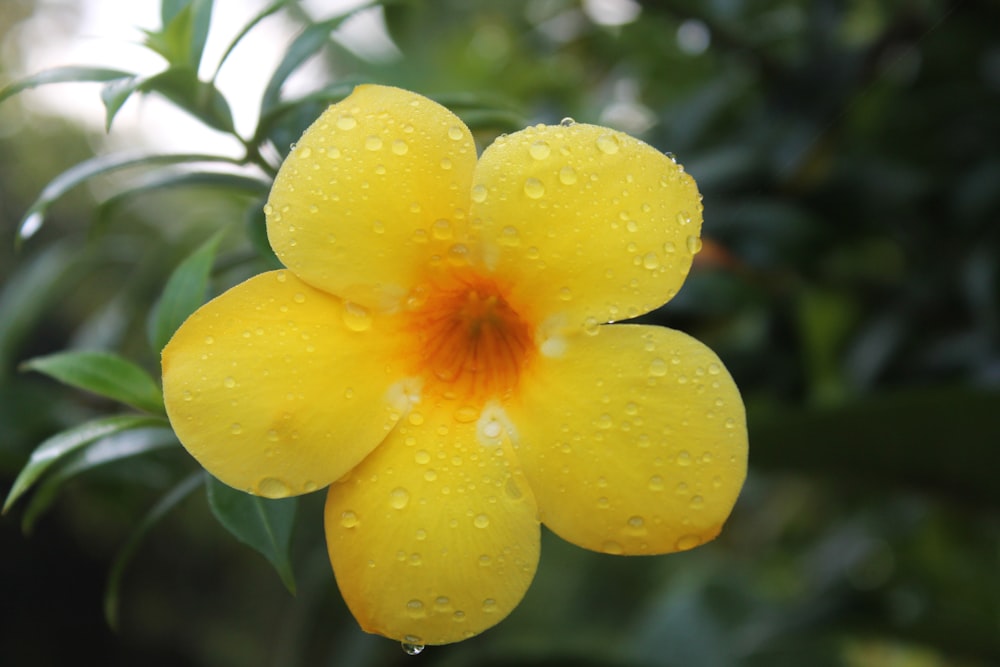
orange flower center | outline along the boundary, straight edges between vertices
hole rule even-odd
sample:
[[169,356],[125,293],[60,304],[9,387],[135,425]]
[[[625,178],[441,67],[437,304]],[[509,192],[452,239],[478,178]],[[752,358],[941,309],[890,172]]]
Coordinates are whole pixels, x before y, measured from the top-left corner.
[[531,328],[509,304],[495,282],[477,275],[459,275],[450,277],[445,285],[419,290],[410,299],[412,307],[407,334],[416,337],[418,348],[414,353],[417,374],[424,378],[425,386],[448,398],[466,399],[481,404],[491,398],[502,398],[510,394],[516,386],[526,363],[533,355],[534,347]]

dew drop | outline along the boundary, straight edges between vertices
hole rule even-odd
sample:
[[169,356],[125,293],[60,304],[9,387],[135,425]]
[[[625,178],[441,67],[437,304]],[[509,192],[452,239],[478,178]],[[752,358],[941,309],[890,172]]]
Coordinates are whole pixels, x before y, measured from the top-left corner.
[[404,652],[408,655],[414,656],[420,654],[425,649],[424,645],[417,643],[401,642],[401,646]]
[[477,420],[479,417],[480,413],[479,409],[473,406],[466,405],[457,408],[453,414],[455,420],[460,423],[470,423]]
[[479,514],[474,518],[473,523],[475,527],[480,528],[485,528],[489,526],[490,520],[488,516],[484,514]]
[[676,463],[681,466],[688,466],[692,463],[692,458],[689,452],[684,450],[677,454],[676,459]]
[[287,273],[284,271],[279,271],[276,275],[276,279],[279,283],[283,283],[286,282],[287,278]]
[[355,512],[351,511],[345,511],[341,513],[340,521],[341,525],[346,528],[355,528],[359,523],[359,519]]
[[568,301],[572,300],[572,292],[569,287],[562,287],[558,292],[558,296],[560,300],[564,301]]
[[652,491],[661,491],[664,487],[664,481],[662,477],[658,475],[653,475],[649,480],[648,484],[648,488]]
[[281,480],[273,477],[265,477],[258,482],[257,489],[257,493],[262,496],[269,498],[283,498],[291,495],[291,490],[287,484]]
[[233,423],[230,428],[230,432],[234,435],[240,435],[243,431],[241,423]]
[[668,367],[666,362],[662,358],[658,357],[652,360],[649,367],[649,375],[656,377],[664,377],[667,373]]
[[685,535],[678,539],[675,545],[676,549],[679,551],[689,550],[698,546],[701,542],[698,536],[692,535]]
[[464,136],[462,130],[457,126],[451,126],[448,130],[448,137],[455,141],[461,140]]
[[303,147],[299,150],[298,154],[300,158],[307,159],[311,157],[312,152],[309,147]]
[[425,615],[424,604],[420,599],[411,599],[406,604],[406,613],[412,617],[421,617]]
[[645,521],[643,517],[636,515],[629,518],[627,522],[629,528],[634,529],[640,529],[644,527]]
[[471,191],[471,198],[473,202],[478,203],[482,203],[486,200],[487,196],[487,188],[483,185],[479,184],[474,186]]
[[372,151],[377,151],[381,149],[383,145],[383,142],[381,138],[375,135],[371,135],[366,138],[364,145],[367,150]]
[[660,267],[660,260],[658,255],[653,252],[649,252],[644,255],[642,261],[644,267],[650,270],[654,270]]
[[544,196],[545,192],[544,184],[538,179],[533,177],[530,177],[525,180],[523,188],[526,195],[532,199],[538,199]]
[[434,238],[440,240],[447,240],[452,238],[453,231],[450,222],[445,219],[438,219],[431,224],[431,231]]
[[371,328],[372,324],[372,319],[370,314],[367,309],[359,305],[349,301],[344,301],[343,306],[342,319],[345,325],[349,330],[357,332],[365,331]]
[[699,495],[695,495],[689,500],[689,505],[692,509],[699,510],[703,508],[705,503],[703,497]]
[[492,613],[497,611],[497,601],[492,598],[486,598],[483,602],[482,606],[482,610],[487,613]]
[[483,427],[483,434],[489,438],[496,438],[501,435],[503,428],[499,421],[488,421]]
[[452,160],[448,158],[443,158],[440,162],[440,166],[442,170],[451,170],[453,166]]
[[422,465],[430,462],[431,458],[430,454],[425,450],[420,450],[415,453],[414,458],[415,462]]
[[576,121],[571,117],[564,117],[560,122],[560,126],[565,127],[570,127],[575,125]]
[[677,223],[682,226],[685,226],[691,223],[691,218],[690,214],[686,211],[682,211],[677,213],[676,218]]
[[596,336],[600,330],[600,326],[599,322],[596,318],[592,317],[587,317],[584,322],[584,330],[587,335]]
[[339,129],[344,130],[350,130],[355,128],[357,124],[356,119],[352,116],[348,114],[343,114],[337,119],[336,124]]
[[404,508],[408,505],[410,498],[410,494],[405,488],[397,487],[390,492],[390,505],[395,509],[400,510]]
[[232,388],[236,387],[236,380],[232,377],[226,377],[223,382],[224,386],[227,388]]
[[696,254],[700,252],[703,246],[702,240],[697,236],[691,235],[687,237],[686,245],[689,251],[692,255]]
[[624,553],[624,549],[620,543],[613,541],[605,541],[602,546],[602,550],[606,553],[614,555],[620,555]]
[[561,168],[558,175],[560,182],[566,185],[574,185],[577,181],[577,174],[574,168],[568,165]]
[[611,134],[600,135],[596,141],[596,144],[599,150],[604,153],[610,155],[616,154],[619,150],[618,138]]
[[536,160],[543,160],[549,157],[551,150],[548,144],[544,141],[535,141],[529,148],[529,153],[532,158]]
[[391,148],[392,152],[396,155],[400,156],[405,155],[408,151],[408,145],[404,140],[398,139],[392,142]]
[[669,241],[664,243],[664,252],[668,254],[672,254],[676,252],[676,247],[674,243]]

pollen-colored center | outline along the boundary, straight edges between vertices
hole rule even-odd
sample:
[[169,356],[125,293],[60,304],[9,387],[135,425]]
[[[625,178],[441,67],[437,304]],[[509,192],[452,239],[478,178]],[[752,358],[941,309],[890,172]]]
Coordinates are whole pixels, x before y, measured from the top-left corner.
[[445,397],[482,401],[506,396],[515,388],[526,364],[533,355],[534,345],[530,327],[509,304],[495,283],[479,276],[464,276],[450,279],[446,285],[428,289],[420,299],[420,305],[412,311],[411,332],[416,334],[418,349],[414,351],[419,372],[428,387],[436,387]]

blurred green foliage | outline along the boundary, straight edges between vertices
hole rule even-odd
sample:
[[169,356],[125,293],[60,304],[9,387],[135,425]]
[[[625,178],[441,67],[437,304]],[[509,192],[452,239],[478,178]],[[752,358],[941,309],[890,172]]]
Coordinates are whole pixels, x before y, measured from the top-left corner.
[[[5,663],[45,665],[92,657],[110,665],[478,665],[938,667],[1000,665],[1000,314],[1000,7],[987,0],[587,1],[396,0],[375,8],[398,50],[363,57],[330,36],[358,16],[316,16],[293,2],[262,6],[249,31],[279,15],[299,26],[261,99],[260,121],[251,136],[237,136],[243,156],[108,154],[99,140],[60,119],[36,116],[14,96],[0,110],[0,255],[0,472],[8,489],[43,440],[59,459],[33,462],[41,484],[0,526],[5,567],[0,589],[7,611],[0,633]],[[725,532],[713,544],[667,558],[616,558],[585,552],[546,535],[539,573],[524,603],[502,625],[473,640],[408,657],[392,642],[362,634],[338,598],[322,543],[320,497],[302,497],[289,549],[258,545],[281,572],[219,529],[216,517],[252,546],[254,522],[269,514],[232,496],[209,503],[194,462],[164,434],[141,372],[158,375],[158,349],[183,317],[208,295],[275,264],[263,234],[262,202],[277,162],[320,110],[361,80],[395,84],[436,97],[465,118],[483,147],[498,133],[568,117],[620,127],[677,156],[696,178],[705,197],[705,248],[679,297],[642,319],[689,331],[718,351],[746,395],[751,429],[751,477]],[[161,30],[146,32],[145,44],[164,57],[164,69],[150,77],[103,69],[66,69],[26,80],[11,75],[16,63],[0,62],[8,93],[61,80],[94,80],[111,121],[132,95],[161,95],[218,131],[234,133],[231,107],[214,83],[220,64],[201,59],[209,29],[237,41],[244,26],[212,25],[212,2],[163,1]],[[328,74],[300,97],[285,94],[286,78],[317,56]],[[37,9],[29,0],[9,0],[0,19],[0,35],[10,34]],[[96,379],[84,350],[112,351],[128,370]],[[37,371],[59,365],[87,394],[18,368],[24,361],[71,350],[32,364]],[[118,621],[113,635],[100,611],[109,575],[108,616]],[[56,435],[85,423],[101,430]],[[114,401],[151,410],[142,417]]]

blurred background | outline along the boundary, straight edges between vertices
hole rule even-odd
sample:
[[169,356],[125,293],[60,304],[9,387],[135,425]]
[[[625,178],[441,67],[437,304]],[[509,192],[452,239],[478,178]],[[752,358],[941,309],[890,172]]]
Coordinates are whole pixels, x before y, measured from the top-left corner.
[[[1000,7],[993,0],[550,0],[495,2],[488,0],[397,1],[329,20],[352,9],[344,3],[294,2],[262,22],[234,52],[216,79],[242,138],[259,133],[276,161],[328,101],[309,92],[367,80],[403,86],[446,102],[471,125],[482,148],[497,134],[566,117],[621,128],[676,156],[696,178],[705,198],[705,247],[678,298],[642,319],[687,331],[718,351],[745,395],[750,429],[750,476],[731,520],[715,543],[669,557],[623,558],[585,552],[546,533],[537,577],[524,602],[498,627],[473,640],[408,657],[396,643],[361,632],[339,598],[321,539],[322,493],[302,499],[291,547],[298,592],[291,597],[268,562],[220,528],[199,488],[150,530],[121,575],[118,627],[106,624],[102,605],[111,570],[137,524],[196,465],[178,446],[68,471],[45,514],[17,505],[0,520],[0,648],[4,665],[63,665],[78,661],[147,666],[464,665],[972,667],[1000,665]],[[140,182],[125,173],[103,174],[53,203],[44,226],[15,250],[17,225],[49,181],[84,158],[138,148],[243,155],[240,140],[176,110],[157,93],[129,99],[107,134],[99,84],[72,83],[31,90],[0,105],[0,489],[5,495],[36,444],[62,429],[116,410],[110,403],[17,368],[25,359],[67,349],[112,349],[158,374],[158,359],[145,338],[146,319],[173,268],[217,230],[229,230],[211,275],[214,293],[272,264],[260,241],[262,191],[202,183],[117,196]],[[150,74],[164,63],[136,44],[161,21],[158,2],[3,0],[0,22],[0,86],[54,65],[104,65]],[[261,129],[261,96],[296,36],[319,23],[322,40],[282,86],[282,98],[300,100]],[[218,0],[199,76],[206,80],[227,45],[264,3]]]

